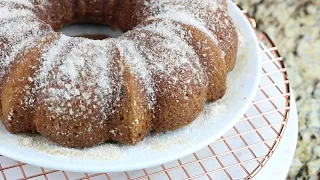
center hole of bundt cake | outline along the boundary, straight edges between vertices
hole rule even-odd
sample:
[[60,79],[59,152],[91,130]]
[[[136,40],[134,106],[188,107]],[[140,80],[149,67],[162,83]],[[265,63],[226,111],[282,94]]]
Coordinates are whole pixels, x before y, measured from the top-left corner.
[[119,29],[115,30],[110,27],[106,25],[101,24],[85,23],[76,23],[74,24],[68,25],[63,27],[60,31],[64,34],[71,37],[85,37],[90,39],[99,40],[107,38],[116,38],[122,35],[124,33],[120,30]]

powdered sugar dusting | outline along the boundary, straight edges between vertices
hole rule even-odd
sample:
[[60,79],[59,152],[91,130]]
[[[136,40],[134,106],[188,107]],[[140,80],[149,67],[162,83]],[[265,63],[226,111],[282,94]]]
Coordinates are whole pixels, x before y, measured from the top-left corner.
[[173,10],[150,18],[150,20],[153,19],[169,19],[178,22],[195,27],[210,37],[212,41],[218,44],[218,41],[215,35],[211,32],[205,27],[205,21],[204,23],[202,19],[197,19],[189,13],[187,12],[181,11],[177,11],[173,9]]
[[69,42],[71,38],[63,35],[50,47],[49,48],[47,52],[43,53],[41,59],[43,59],[45,60],[40,67],[39,71],[39,75],[37,75],[37,80],[43,87],[47,81],[47,77],[48,77],[50,71],[55,65],[55,60],[59,53],[63,52],[63,47],[65,47],[66,43],[68,43]]
[[27,49],[33,46],[35,42],[39,40],[46,35],[51,32],[50,28],[35,20],[36,18],[30,10],[23,9],[19,10],[13,8],[5,7],[0,7],[0,14],[1,12],[0,21],[1,25],[0,32],[0,46],[1,50],[0,57],[0,83],[3,76],[7,70],[9,65],[22,50]]
[[[70,38],[62,35],[62,39],[57,42],[60,44],[64,44],[65,41],[67,44],[58,46],[63,48],[59,51],[55,50],[58,48],[53,48],[54,53],[49,51],[47,59],[40,70],[39,81],[40,96],[44,97],[43,102],[49,106],[51,111],[58,116],[69,114],[66,118],[71,118],[73,119],[81,116],[93,120],[99,117],[94,117],[87,112],[87,107],[97,106],[103,117],[107,117],[113,112],[111,106],[116,106],[117,102],[112,100],[114,99],[119,101],[120,91],[120,82],[114,77],[117,72],[112,71],[113,66],[110,62],[114,55],[112,51],[115,47],[112,40],[97,41],[81,38]],[[69,109],[75,105],[72,104],[80,101],[84,103],[79,105],[85,108]]]
[[220,3],[216,1],[210,0],[200,0],[196,1],[190,0],[164,0],[160,1],[156,0],[144,0],[148,2],[147,9],[145,16],[152,19],[152,18],[169,19],[184,23],[193,26],[197,28],[201,31],[207,34],[213,41],[217,43],[216,35],[208,30],[208,22],[212,21],[216,21],[217,18],[210,13],[216,12],[218,8],[222,8]]
[[3,23],[4,20],[8,19],[12,19],[20,17],[32,16],[33,14],[30,10],[22,9],[10,9],[6,7],[2,7],[1,6],[0,11],[2,14],[0,20]]
[[148,6],[152,8],[153,9],[152,12],[155,13],[160,13],[168,11],[171,11],[171,9],[175,9],[179,11],[183,10],[187,10],[186,9],[194,14],[204,13],[206,13],[200,10],[206,9],[210,9],[214,11],[215,10],[221,6],[221,4],[216,1],[208,0],[199,0],[195,1],[191,0],[160,0],[162,1],[154,0],[144,0],[145,2],[148,1]]
[[[199,0],[195,1],[191,0],[160,0],[162,1],[154,0],[143,0],[146,10],[142,14],[138,12],[137,16],[142,19],[152,19],[156,18],[165,19],[169,19],[187,24],[195,27],[199,30],[207,34],[214,42],[220,46],[222,51],[228,51],[234,39],[232,28],[233,26],[231,21],[228,17],[227,13],[225,13],[226,9],[226,2],[222,1],[221,2],[210,0]],[[217,37],[217,35],[222,33],[226,37],[222,39]],[[225,52],[223,52],[222,56],[224,59]]]
[[[157,76],[165,79],[171,83],[176,84],[178,80],[181,80],[182,76],[181,74],[175,73],[179,70],[184,71],[184,70],[193,75],[191,79],[194,83],[199,84],[206,84],[205,76],[204,72],[200,66],[198,57],[191,47],[184,41],[180,38],[180,34],[171,33],[170,39],[168,35],[163,37],[156,34],[167,35],[174,31],[173,27],[168,26],[164,27],[158,29],[160,31],[151,31],[151,29],[157,29],[158,25],[156,24],[151,24],[144,28],[140,28],[135,31],[130,32],[126,35],[124,37],[133,42],[134,45],[138,51],[143,55],[148,66],[148,69],[152,72],[152,76]],[[165,27],[169,33],[164,34]]]
[[1,0],[1,2],[8,2],[17,4],[24,5],[28,7],[31,7],[32,9],[33,5],[33,0]]
[[18,135],[18,140],[16,143],[16,145],[23,147],[32,149],[48,154],[59,156],[66,156],[71,159],[78,158],[85,160],[89,158],[96,161],[101,162],[124,159],[125,155],[125,154],[121,148],[117,145],[113,144],[109,144],[107,148],[111,151],[104,151],[105,149],[105,145],[103,146],[98,146],[88,149],[79,149],[63,148],[51,142],[44,143],[42,142],[47,141],[44,137],[35,135]]
[[135,46],[133,42],[125,39],[121,39],[116,43],[118,48],[120,51],[120,55],[125,58],[126,63],[130,66],[130,70],[131,70],[133,74],[137,75],[139,78],[143,83],[148,94],[149,100],[149,108],[152,109],[154,105],[156,100],[155,99],[154,84],[152,81],[150,69],[148,68],[148,64],[146,60],[141,54]]

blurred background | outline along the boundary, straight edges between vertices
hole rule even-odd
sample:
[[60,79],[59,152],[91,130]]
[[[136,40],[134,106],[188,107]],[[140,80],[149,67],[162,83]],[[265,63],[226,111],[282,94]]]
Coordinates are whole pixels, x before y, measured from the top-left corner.
[[299,119],[299,136],[297,148],[294,160],[289,174],[287,179],[320,179],[320,0],[235,0],[240,4],[242,8],[248,10],[250,16],[253,16],[256,20],[258,25],[258,29],[266,32],[272,39],[278,48],[281,54],[285,59],[285,63],[288,73],[291,85],[296,99]]

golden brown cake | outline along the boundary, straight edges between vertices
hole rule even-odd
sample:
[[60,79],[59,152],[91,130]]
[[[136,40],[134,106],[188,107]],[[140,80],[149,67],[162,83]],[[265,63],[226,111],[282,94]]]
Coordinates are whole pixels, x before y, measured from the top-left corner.
[[[238,47],[237,32],[228,14],[225,0],[57,0],[0,0],[0,118],[7,130],[12,133],[30,132],[39,133],[62,146],[71,147],[90,147],[110,140],[132,145],[140,141],[153,130],[157,132],[171,131],[187,125],[196,119],[203,109],[206,101],[212,101],[222,98],[226,90],[227,73],[234,69]],[[119,28],[125,32],[121,37],[96,40],[79,37],[69,37],[59,32],[63,26],[74,23],[89,23],[107,24],[113,28]]]

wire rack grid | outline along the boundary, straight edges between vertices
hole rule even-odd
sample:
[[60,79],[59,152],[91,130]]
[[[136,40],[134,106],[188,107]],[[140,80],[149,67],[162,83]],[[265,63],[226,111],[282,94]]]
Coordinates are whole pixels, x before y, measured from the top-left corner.
[[[9,180],[13,179],[30,180],[69,179],[87,180],[104,179],[126,179],[130,180],[177,179],[252,179],[263,167],[268,161],[276,149],[286,128],[290,106],[290,93],[289,82],[283,60],[274,44],[267,34],[263,32],[257,32],[257,36],[260,42],[261,52],[264,56],[263,61],[263,66],[261,74],[261,82],[255,99],[246,113],[231,130],[213,143],[189,156],[170,163],[151,168],[131,172],[90,174],[86,173],[74,173],[56,170],[52,170],[33,166],[21,162],[15,161],[0,155],[0,180]],[[256,21],[243,11],[253,27],[256,29]]]

